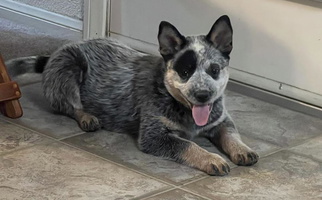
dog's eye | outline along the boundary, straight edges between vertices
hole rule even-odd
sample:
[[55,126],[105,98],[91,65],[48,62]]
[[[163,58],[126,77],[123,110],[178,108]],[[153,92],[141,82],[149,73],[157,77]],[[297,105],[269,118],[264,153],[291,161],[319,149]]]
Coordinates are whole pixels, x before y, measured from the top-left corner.
[[218,64],[211,64],[208,71],[208,74],[214,78],[215,79],[217,79],[220,73],[220,68]]
[[194,51],[190,50],[189,50],[185,52],[180,56],[178,58],[174,63],[173,68],[178,74],[182,80],[183,81],[187,81],[194,73],[196,69],[197,63],[197,57]]
[[182,73],[182,77],[184,78],[188,78],[189,74],[189,71],[188,70],[184,70]]
[[185,67],[178,71],[179,76],[185,81],[189,79],[192,74],[193,74],[194,70],[191,65],[189,65]]

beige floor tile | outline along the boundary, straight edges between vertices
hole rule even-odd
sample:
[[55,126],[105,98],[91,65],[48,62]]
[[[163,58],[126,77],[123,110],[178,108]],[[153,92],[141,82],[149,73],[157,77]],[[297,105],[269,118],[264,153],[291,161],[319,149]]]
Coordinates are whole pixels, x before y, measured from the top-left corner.
[[48,143],[52,141],[51,140],[44,137],[29,130],[24,129],[0,119],[0,154],[5,153],[19,149],[28,147],[32,146],[36,144],[44,143]]
[[[66,142],[93,153],[135,169],[148,173],[153,176],[157,177],[175,184],[181,184],[192,180],[202,176],[207,176],[206,174],[198,170],[171,161],[145,154],[138,149],[135,139],[127,135],[109,132],[103,130],[95,133],[88,133],[84,134],[64,140]],[[243,137],[245,143],[258,152],[262,156],[266,155],[271,152],[278,149],[277,146],[271,144],[245,137]],[[224,157],[232,167],[236,166],[227,157],[220,152],[218,150],[208,139],[202,138],[195,138],[195,142],[210,152],[217,153]]]
[[211,199],[235,199],[252,200],[265,199],[269,200],[280,199],[286,200],[303,199],[322,199],[322,172],[321,163],[313,160],[307,157],[302,156],[285,151],[283,151],[263,159],[255,166],[251,167],[240,167],[233,169],[230,175],[225,177],[210,177],[186,186],[186,188]]
[[320,160],[322,163],[322,137],[319,137],[315,138],[310,141],[298,146],[291,148],[290,150],[297,153],[309,156],[310,157]]
[[41,83],[35,83],[37,84],[28,85],[21,88],[22,93],[22,97],[20,100],[24,113],[24,114],[20,119],[10,120],[13,122],[37,131],[55,138],[59,139],[83,132],[78,126],[77,122],[69,117],[54,113],[51,109],[48,103],[43,96],[41,88]]
[[274,105],[269,103],[245,96],[231,91],[227,91],[226,106],[235,122],[237,127],[242,135],[243,135],[271,143],[281,147],[285,147],[296,144],[308,139],[322,134],[321,132],[322,128],[322,119],[317,118]]
[[136,140],[129,136],[130,135],[115,133],[102,130],[94,133],[86,133],[79,136],[73,137],[63,141],[73,145],[74,145],[85,150],[101,156],[107,159],[112,160],[119,163],[159,178],[174,184],[183,183],[199,177],[201,176],[205,176],[206,174],[200,171],[181,164],[176,163],[173,161],[166,160],[166,159],[146,154],[140,151],[137,146]]
[[179,189],[177,189],[164,193],[154,196],[144,199],[145,200],[205,200],[204,198],[197,196]]
[[143,194],[164,189],[168,187],[167,185],[142,175],[106,161],[86,153],[58,143],[48,145],[40,145],[24,150],[11,153],[0,158],[0,190],[1,198],[8,199],[31,199],[35,200],[40,199],[60,199],[64,200],[79,199],[100,199],[104,200],[109,199],[128,199],[143,195]]

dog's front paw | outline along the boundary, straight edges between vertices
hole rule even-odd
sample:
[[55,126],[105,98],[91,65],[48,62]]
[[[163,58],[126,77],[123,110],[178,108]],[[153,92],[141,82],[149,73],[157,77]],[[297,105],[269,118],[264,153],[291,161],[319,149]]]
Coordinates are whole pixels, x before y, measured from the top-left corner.
[[237,165],[245,166],[249,166],[253,165],[258,162],[259,158],[259,155],[254,151],[249,148],[244,148],[230,155],[230,157],[233,163],[235,163]]
[[180,160],[185,161],[183,162],[189,166],[193,167],[205,172],[210,175],[214,175],[221,176],[226,175],[230,172],[230,168],[228,164],[222,157],[217,154],[211,153],[200,147],[198,145],[194,143],[190,143],[188,147],[181,154]]
[[79,125],[81,129],[87,132],[90,132],[95,131],[101,128],[101,126],[99,121],[95,116],[85,113],[87,114],[85,114],[81,117],[79,121]]
[[226,175],[230,172],[230,168],[227,162],[220,156],[216,154],[211,154],[210,158],[209,159],[206,167],[205,168],[206,173],[210,174],[208,175],[212,175],[221,176]]

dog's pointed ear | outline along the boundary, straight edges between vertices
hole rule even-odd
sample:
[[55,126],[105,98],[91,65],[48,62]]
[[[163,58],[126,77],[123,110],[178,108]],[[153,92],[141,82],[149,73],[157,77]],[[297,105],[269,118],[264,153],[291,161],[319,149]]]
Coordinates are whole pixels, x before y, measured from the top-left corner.
[[171,59],[174,55],[176,53],[185,45],[186,41],[185,37],[181,35],[177,29],[171,24],[169,22],[163,21],[162,21],[159,26],[158,40],[159,42],[159,51],[165,60],[167,60]]
[[219,18],[214,24],[211,29],[209,33],[207,34],[206,39],[210,42],[219,50],[225,55],[228,56],[232,50],[232,38],[233,32],[230,20],[228,16],[224,15]]

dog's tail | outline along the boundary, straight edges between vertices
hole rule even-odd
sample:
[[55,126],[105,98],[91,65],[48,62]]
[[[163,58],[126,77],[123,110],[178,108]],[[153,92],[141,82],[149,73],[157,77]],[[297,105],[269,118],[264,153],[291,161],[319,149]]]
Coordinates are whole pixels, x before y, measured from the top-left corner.
[[48,60],[50,56],[33,56],[29,57],[23,57],[10,60],[4,63],[7,65],[8,72],[12,78],[22,75],[30,73],[41,73],[43,72]]

